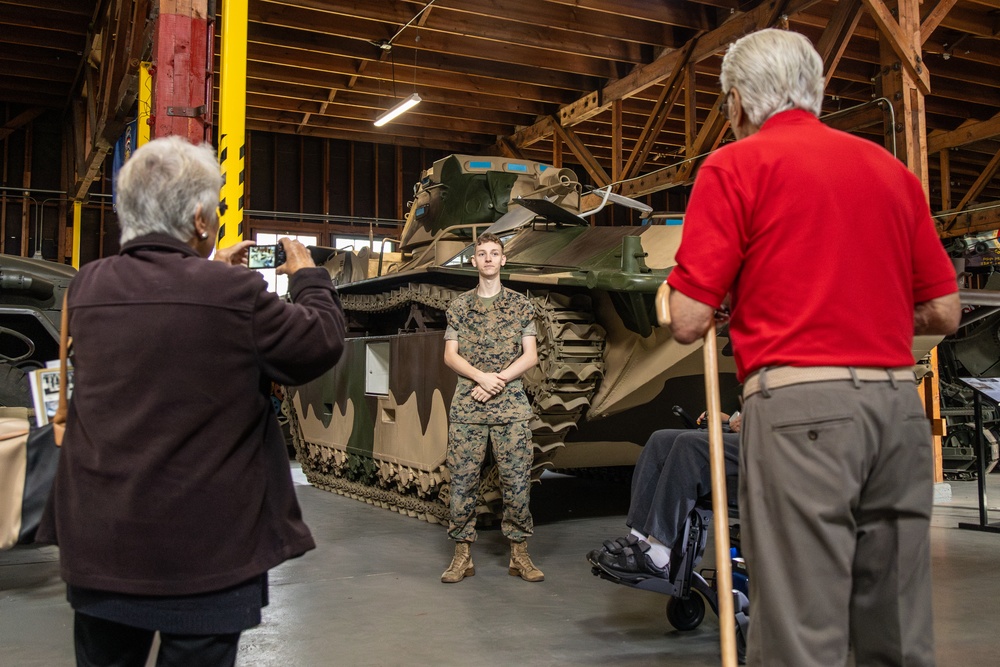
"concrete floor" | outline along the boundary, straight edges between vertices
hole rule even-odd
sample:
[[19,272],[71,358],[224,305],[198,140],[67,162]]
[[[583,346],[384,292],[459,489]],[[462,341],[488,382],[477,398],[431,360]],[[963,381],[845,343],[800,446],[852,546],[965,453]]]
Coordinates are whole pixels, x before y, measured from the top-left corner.
[[[614,585],[592,576],[584,554],[606,539],[624,534],[629,485],[557,476],[548,477],[532,491],[537,533],[530,543],[532,556],[547,576],[543,583],[531,584],[507,575],[507,545],[498,530],[483,531],[473,551],[477,575],[456,585],[442,585],[438,578],[451,557],[444,529],[310,487],[296,470],[302,507],[318,543],[318,549],[271,572],[271,603],[260,626],[242,635],[240,666],[412,665],[637,665],[664,664],[681,667],[719,664],[717,619],[709,612],[702,626],[685,634],[669,627],[664,614],[667,597]],[[1000,645],[995,627],[1000,607],[1000,535],[956,529],[959,521],[978,522],[976,482],[956,482],[935,506],[932,534],[935,618],[938,665],[945,666],[997,664]],[[58,573],[55,548],[20,548],[0,554],[0,664],[15,667],[73,665],[72,617]],[[1000,475],[990,475],[992,498],[1000,498]],[[710,543],[703,566],[710,565],[712,548]]]

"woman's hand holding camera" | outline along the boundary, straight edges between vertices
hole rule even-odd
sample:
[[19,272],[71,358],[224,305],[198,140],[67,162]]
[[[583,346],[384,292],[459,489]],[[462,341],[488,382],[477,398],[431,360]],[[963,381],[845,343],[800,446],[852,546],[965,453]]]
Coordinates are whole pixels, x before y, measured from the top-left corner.
[[284,250],[286,258],[285,262],[276,268],[276,273],[280,275],[292,275],[300,269],[305,268],[315,267],[316,265],[309,250],[300,242],[284,236],[279,242]]
[[214,261],[220,261],[233,266],[246,265],[248,260],[248,249],[255,244],[253,241],[245,240],[231,246],[221,249],[216,249],[214,257]]

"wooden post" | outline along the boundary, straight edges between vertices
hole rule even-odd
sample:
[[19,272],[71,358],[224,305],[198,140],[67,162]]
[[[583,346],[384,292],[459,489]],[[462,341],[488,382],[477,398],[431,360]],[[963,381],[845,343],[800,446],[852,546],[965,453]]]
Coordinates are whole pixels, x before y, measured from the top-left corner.
[[[26,194],[22,197],[22,209],[20,254],[23,258],[29,255],[30,226],[30,211],[29,202],[35,201]],[[24,169],[22,181],[22,185],[25,191],[29,190],[31,186],[32,152],[33,136],[31,123],[25,128]]]
[[941,190],[941,207],[944,212],[952,208],[950,174],[950,160],[949,149],[945,148],[939,152],[940,166]]
[[[929,203],[929,178],[924,95],[929,92],[929,73],[921,57],[923,40],[921,32],[919,0],[897,0],[898,20],[893,19],[891,12],[893,4],[884,0],[862,0],[879,28],[879,43],[881,64],[881,95],[890,100],[893,111],[886,119],[886,148],[895,148],[896,154],[920,180]],[[937,356],[935,350],[931,356],[931,375],[923,393],[925,411],[934,426],[932,444],[935,462],[935,479],[939,482],[939,468],[942,455],[943,424],[940,419]],[[942,155],[942,182],[948,169],[948,158]]]

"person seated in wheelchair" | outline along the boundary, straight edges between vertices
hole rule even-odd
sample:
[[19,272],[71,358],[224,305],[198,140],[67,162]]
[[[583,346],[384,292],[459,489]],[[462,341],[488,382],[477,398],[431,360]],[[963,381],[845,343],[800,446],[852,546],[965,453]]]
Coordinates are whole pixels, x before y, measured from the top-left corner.
[[[702,429],[662,429],[651,434],[636,464],[632,481],[630,506],[626,523],[632,530],[628,536],[606,541],[603,548],[588,553],[588,560],[607,574],[624,581],[635,582],[652,577],[670,580],[670,563],[672,558],[679,562],[687,546],[683,539],[686,521],[699,500],[711,494],[711,482],[708,430]],[[739,434],[742,416],[737,412],[731,416],[722,414],[723,425],[728,427],[723,434],[724,461],[727,479],[737,477],[739,472]],[[704,412],[698,421],[702,423],[705,418]]]

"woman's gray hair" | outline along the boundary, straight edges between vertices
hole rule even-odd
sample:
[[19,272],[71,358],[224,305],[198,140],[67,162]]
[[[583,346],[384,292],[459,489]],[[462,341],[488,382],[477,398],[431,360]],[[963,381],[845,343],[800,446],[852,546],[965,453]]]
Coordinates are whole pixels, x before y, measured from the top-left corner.
[[729,48],[723,60],[720,77],[722,90],[727,93],[734,88],[739,90],[743,109],[750,123],[758,128],[774,114],[791,109],[803,109],[819,117],[823,98],[824,81],[822,60],[810,41],[804,35],[786,30],[766,29],[748,35],[734,42]]
[[121,229],[120,244],[150,233],[162,233],[186,242],[195,236],[194,218],[199,204],[206,221],[215,222],[223,179],[214,151],[208,143],[197,146],[180,137],[171,136],[151,141],[138,149],[127,161],[118,174],[116,208]]

